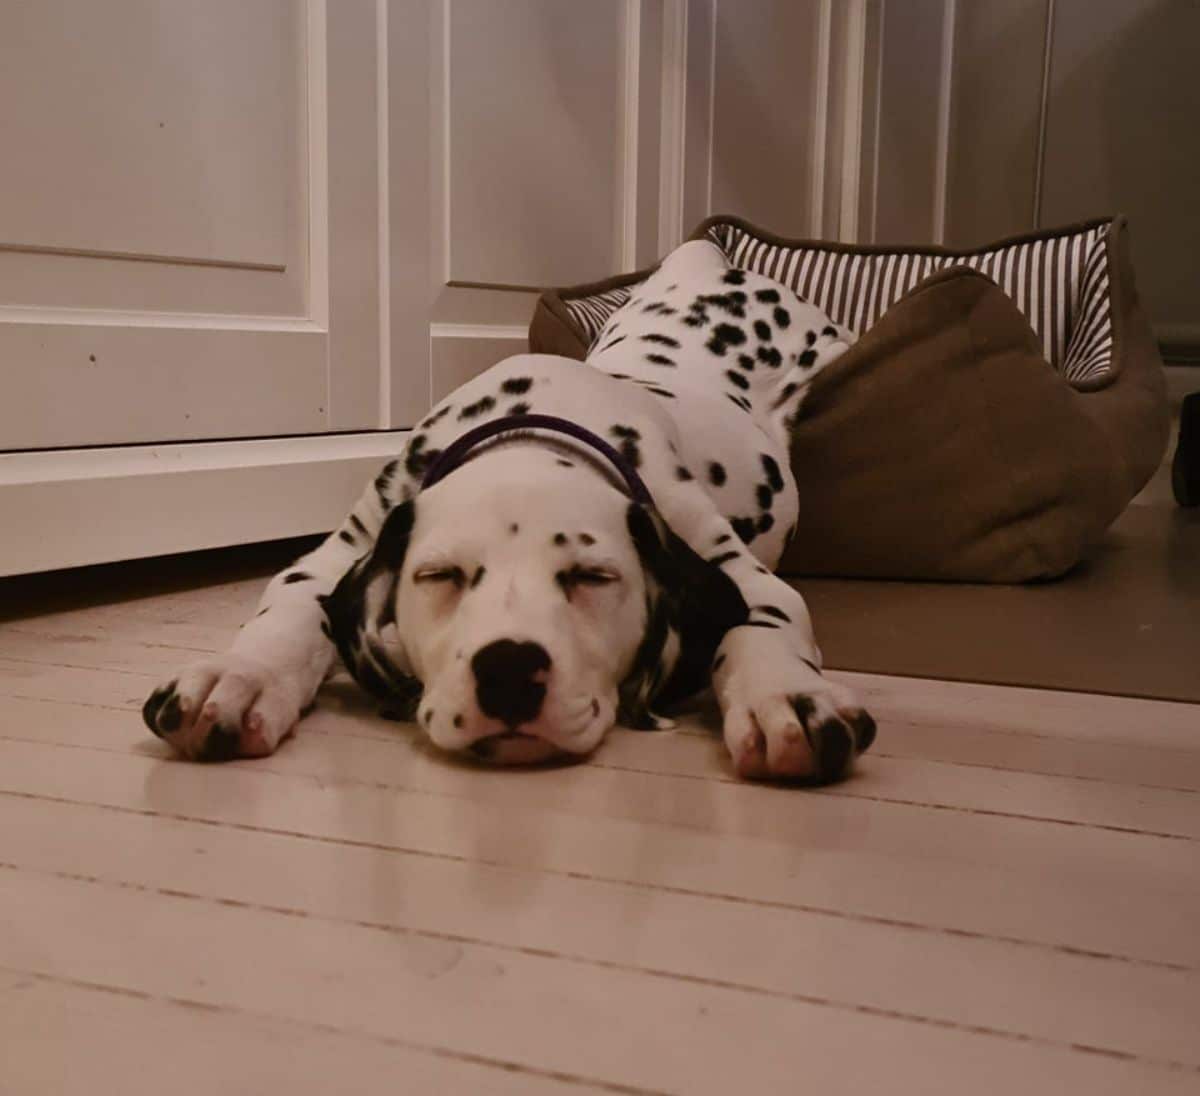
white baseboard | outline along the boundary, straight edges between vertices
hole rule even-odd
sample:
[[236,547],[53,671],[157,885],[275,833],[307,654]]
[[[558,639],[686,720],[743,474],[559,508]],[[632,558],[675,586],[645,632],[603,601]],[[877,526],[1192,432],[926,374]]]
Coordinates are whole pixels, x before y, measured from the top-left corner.
[[0,575],[11,575],[303,535],[334,529],[384,463],[401,450],[408,431],[34,452],[0,455]]

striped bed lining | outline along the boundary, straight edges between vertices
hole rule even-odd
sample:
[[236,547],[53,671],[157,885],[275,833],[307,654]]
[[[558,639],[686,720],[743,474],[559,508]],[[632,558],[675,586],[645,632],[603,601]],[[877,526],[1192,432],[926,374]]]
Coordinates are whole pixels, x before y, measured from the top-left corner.
[[[1047,361],[1068,381],[1076,385],[1102,377],[1111,369],[1113,344],[1107,246],[1110,221],[1085,229],[961,255],[921,254],[899,252],[868,254],[770,244],[737,225],[721,222],[709,228],[708,237],[722,249],[733,266],[772,277],[829,315],[832,320],[862,335],[888,308],[929,275],[950,266],[966,266],[985,274],[1001,287],[1022,312],[1041,341]],[[633,285],[563,302],[592,344],[609,316],[632,296]]]

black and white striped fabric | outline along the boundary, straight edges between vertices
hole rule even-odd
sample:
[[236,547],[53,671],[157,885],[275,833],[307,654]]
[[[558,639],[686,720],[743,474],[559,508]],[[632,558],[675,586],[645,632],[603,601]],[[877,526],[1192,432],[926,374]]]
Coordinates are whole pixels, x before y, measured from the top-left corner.
[[[769,244],[739,226],[723,222],[709,229],[709,238],[722,249],[732,266],[768,276],[790,287],[797,296],[821,309],[836,322],[861,335],[892,305],[929,275],[951,266],[967,266],[989,277],[1014,301],[1041,341],[1047,361],[1068,381],[1077,384],[1102,378],[1111,368],[1113,343],[1107,245],[1111,222],[1104,222],[1084,229],[961,255],[923,254],[896,251],[871,254]],[[592,343],[609,316],[631,297],[633,286],[563,302]]]

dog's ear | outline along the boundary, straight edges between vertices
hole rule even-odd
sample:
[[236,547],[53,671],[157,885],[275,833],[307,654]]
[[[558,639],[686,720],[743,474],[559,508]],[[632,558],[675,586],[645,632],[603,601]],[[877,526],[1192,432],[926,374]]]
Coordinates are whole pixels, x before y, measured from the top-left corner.
[[[395,627],[395,606],[396,592],[415,518],[415,503],[410,500],[398,505],[389,513],[371,551],[353,565],[340,580],[332,593],[319,599],[328,621],[330,633],[344,664],[358,683],[383,702],[400,718],[410,718],[422,693],[421,683],[407,672],[402,640]],[[390,627],[390,633],[385,640],[384,633]]]
[[647,578],[647,618],[645,631],[631,670],[620,688],[619,718],[624,725],[648,730],[658,725],[651,704],[667,706],[703,689],[710,679],[712,660],[726,631],[748,620],[747,605],[736,585],[720,567],[704,559],[668,527],[656,510],[631,502],[627,512],[627,525]]

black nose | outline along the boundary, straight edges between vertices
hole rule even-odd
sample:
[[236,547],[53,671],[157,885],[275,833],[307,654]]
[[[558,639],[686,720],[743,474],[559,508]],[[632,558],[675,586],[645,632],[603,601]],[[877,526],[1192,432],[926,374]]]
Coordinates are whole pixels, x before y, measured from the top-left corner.
[[548,653],[540,644],[503,639],[487,644],[472,657],[471,665],[476,681],[477,704],[482,712],[512,727],[535,719],[540,711],[546,692],[546,685],[535,677],[550,669],[551,661]]

